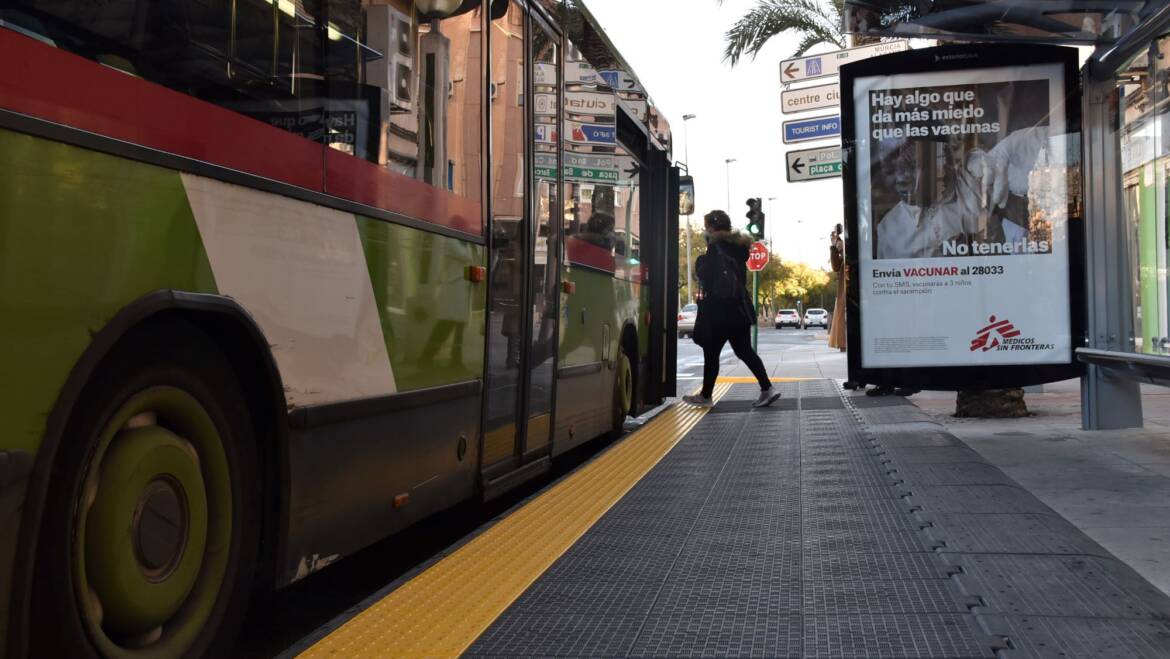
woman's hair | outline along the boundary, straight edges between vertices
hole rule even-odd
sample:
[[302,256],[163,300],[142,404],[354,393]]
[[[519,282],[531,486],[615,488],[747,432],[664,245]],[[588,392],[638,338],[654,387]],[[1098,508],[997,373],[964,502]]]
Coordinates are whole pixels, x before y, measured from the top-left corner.
[[727,213],[721,210],[714,210],[704,215],[704,219],[706,226],[713,230],[724,231],[729,231],[731,228],[731,222]]

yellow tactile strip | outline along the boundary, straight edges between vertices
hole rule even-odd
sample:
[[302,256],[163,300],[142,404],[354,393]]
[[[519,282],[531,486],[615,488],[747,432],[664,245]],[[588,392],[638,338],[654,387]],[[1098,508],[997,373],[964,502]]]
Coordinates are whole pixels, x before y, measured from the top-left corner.
[[[447,657],[461,655],[511,604],[675,446],[702,418],[707,410],[679,404],[666,411],[614,447],[505,518],[462,547],[372,605],[302,653],[300,657],[342,656],[346,657],[403,656]],[[721,398],[731,386],[725,383],[717,385],[713,398]]]

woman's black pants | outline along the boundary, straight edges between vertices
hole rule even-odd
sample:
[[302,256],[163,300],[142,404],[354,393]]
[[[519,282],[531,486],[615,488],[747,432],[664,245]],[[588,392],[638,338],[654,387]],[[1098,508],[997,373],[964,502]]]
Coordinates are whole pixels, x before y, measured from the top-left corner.
[[768,389],[771,384],[762,360],[751,346],[751,325],[713,328],[711,341],[703,346],[704,358],[703,383],[701,394],[706,397],[711,397],[720,366],[720,354],[725,343],[730,342],[736,356],[747,365],[760,384],[761,389]]

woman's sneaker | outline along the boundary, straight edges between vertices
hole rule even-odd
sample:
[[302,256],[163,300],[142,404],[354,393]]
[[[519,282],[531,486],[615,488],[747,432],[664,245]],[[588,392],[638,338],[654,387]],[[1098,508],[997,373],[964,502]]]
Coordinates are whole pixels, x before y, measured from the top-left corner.
[[693,406],[711,408],[714,404],[712,399],[698,394],[686,395],[682,398],[683,402]]
[[769,387],[768,389],[762,390],[759,396],[752,404],[753,407],[765,407],[769,406],[782,396],[776,387]]

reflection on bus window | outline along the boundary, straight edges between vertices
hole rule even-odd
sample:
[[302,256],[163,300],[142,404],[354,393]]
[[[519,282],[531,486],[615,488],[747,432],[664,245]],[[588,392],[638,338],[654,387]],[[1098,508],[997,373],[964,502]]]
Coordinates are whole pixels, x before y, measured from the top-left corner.
[[270,2],[266,0],[240,0],[231,3],[208,0],[173,0],[165,2],[141,2],[134,0],[108,0],[101,2],[80,2],[61,0],[12,1],[0,10],[4,25],[121,71],[225,107],[316,141],[323,137],[321,56],[316,30],[321,14],[321,3],[316,0]]
[[406,2],[342,0],[328,0],[326,73],[331,85],[329,146],[470,200],[480,201],[481,31],[481,16],[478,7],[447,18],[419,22]]
[[526,111],[522,103],[525,84],[524,71],[526,52],[524,8],[511,0],[502,15],[491,20],[489,43],[492,77],[487,95],[491,113],[491,176],[492,218],[490,242],[490,307],[488,332],[486,407],[482,464],[491,465],[513,456],[516,449],[515,419],[523,379],[521,375],[527,311],[523,308],[526,265],[531,251],[525,227],[525,174]]
[[420,23],[407,0],[195,0],[78,2],[69,0],[9,0],[0,7],[0,27],[16,31],[133,75],[216,104],[478,203],[482,197],[480,154],[482,83],[480,8],[470,8],[451,17]]

